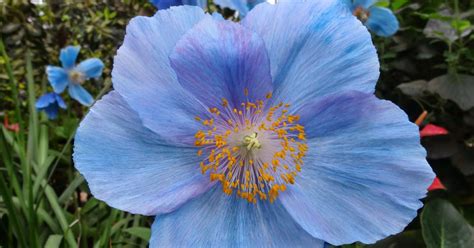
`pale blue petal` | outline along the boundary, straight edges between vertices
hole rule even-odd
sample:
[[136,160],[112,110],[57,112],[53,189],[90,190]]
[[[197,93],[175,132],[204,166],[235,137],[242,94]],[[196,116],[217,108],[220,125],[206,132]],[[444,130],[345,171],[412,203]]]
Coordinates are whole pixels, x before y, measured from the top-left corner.
[[256,31],[264,40],[270,56],[271,69],[275,92],[276,102],[283,101],[292,104],[294,108],[298,108],[306,101],[330,94],[347,90],[357,90],[369,93],[373,93],[379,74],[379,64],[377,54],[368,31],[352,14],[344,3],[340,1],[324,0],[319,1],[296,2],[298,3],[282,2],[275,5],[263,3],[255,7],[243,21],[244,25]]
[[195,120],[195,116],[205,117],[208,112],[207,108],[190,93],[183,90],[179,84],[174,70],[170,67],[169,56],[179,39],[192,27],[205,16],[203,10],[197,7],[189,6],[182,6],[159,11],[152,17],[137,17],[133,18],[127,28],[127,33],[123,44],[118,51],[114,61],[114,67],[112,73],[113,88],[120,93],[131,107],[137,112],[145,125],[171,143],[194,146],[194,134],[202,126]]
[[230,21],[217,21],[213,18],[207,17],[186,34],[177,44],[173,52],[170,56],[170,62],[178,77],[180,84],[188,91],[193,93],[197,99],[210,108],[220,106],[223,98],[227,99],[233,108],[239,108],[240,104],[249,101],[253,102],[264,99],[267,94],[272,92],[272,86],[269,61],[263,40],[253,32],[240,25]]
[[380,100],[371,94],[351,91],[340,95],[333,95],[306,105],[301,113],[301,122],[307,131],[309,151],[301,172],[296,179],[296,183],[280,195],[280,199],[290,214],[304,229],[314,236],[334,245],[339,245],[355,242],[372,243],[387,236],[401,232],[417,214],[417,210],[423,205],[419,199],[424,197],[428,187],[435,177],[425,158],[426,152],[420,144],[418,127],[409,121],[405,113],[395,105],[388,101]]
[[88,106],[89,106],[93,103],[94,99],[93,98],[88,91],[84,89],[81,85],[75,84],[70,84],[68,88],[69,95],[74,99],[76,100],[83,105]]
[[84,73],[87,79],[88,78],[97,78],[101,76],[104,65],[102,61],[100,59],[96,58],[93,58],[82,61],[75,69],[78,71]]
[[81,123],[75,138],[74,151],[74,162],[76,167],[84,176],[88,183],[92,193],[95,197],[106,202],[112,207],[138,214],[152,215],[170,212],[188,200],[206,191],[210,188],[209,178],[201,174],[199,167],[200,158],[196,154],[196,148],[180,148],[167,145],[152,131],[144,127],[136,113],[130,108],[119,94],[115,91],[110,93],[92,107],[89,113]]
[[241,16],[245,16],[250,10],[258,4],[265,2],[267,1],[263,0],[215,0],[214,2],[222,8],[229,8],[238,11]]
[[80,50],[80,47],[78,46],[68,46],[62,49],[61,49],[59,58],[63,67],[66,69],[69,69],[75,66],[75,63]]
[[201,196],[192,200],[174,212],[166,215],[157,216],[153,225],[150,243],[150,248],[163,247],[243,247],[305,247],[324,248],[324,242],[311,236],[293,221],[279,201],[272,204],[267,201],[253,204],[235,196],[228,196],[223,193],[220,185],[214,187],[209,191]]
[[365,9],[367,9],[376,3],[379,0],[354,0],[353,2],[354,6],[359,7],[359,6]]
[[55,93],[61,93],[64,91],[68,84],[68,73],[63,68],[54,66],[47,66],[46,69],[47,76],[50,83]]
[[377,35],[385,37],[392,36],[398,31],[399,27],[399,23],[396,17],[393,12],[389,9],[381,7],[373,7],[369,9],[370,14],[368,19],[365,23],[366,26]]

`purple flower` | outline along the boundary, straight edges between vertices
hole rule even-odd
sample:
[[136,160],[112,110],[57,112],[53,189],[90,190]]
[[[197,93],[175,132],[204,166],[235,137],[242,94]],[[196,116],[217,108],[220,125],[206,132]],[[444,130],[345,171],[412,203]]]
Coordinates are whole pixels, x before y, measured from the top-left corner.
[[82,86],[83,83],[90,78],[98,78],[102,73],[104,64],[100,59],[94,58],[88,59],[76,65],[76,61],[80,48],[77,46],[68,46],[65,48],[61,49],[60,56],[59,58],[63,67],[51,66],[47,66],[46,71],[50,83],[55,93],[62,93],[67,87],[70,97],[89,107],[93,102],[93,98]]
[[125,40],[115,58],[112,78],[114,89],[94,106],[81,124],[75,139],[74,158],[76,168],[84,175],[94,196],[117,208],[134,213],[157,216],[152,228],[150,247],[323,247],[325,242],[337,245],[358,241],[370,243],[399,232],[415,217],[434,175],[425,158],[426,153],[420,144],[418,129],[396,105],[376,98],[373,91],[379,75],[378,57],[367,30],[340,1],[321,0],[302,3],[261,4],[254,8],[240,24],[207,15],[198,7],[184,6],[157,12],[154,17],[135,17],[128,26]]

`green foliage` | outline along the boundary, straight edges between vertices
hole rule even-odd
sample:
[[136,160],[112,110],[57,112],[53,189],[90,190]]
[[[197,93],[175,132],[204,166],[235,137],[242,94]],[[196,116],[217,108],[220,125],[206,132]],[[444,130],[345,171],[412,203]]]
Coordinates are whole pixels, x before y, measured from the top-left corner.
[[444,200],[436,199],[427,204],[426,205],[421,215],[421,220],[424,240],[428,248],[443,248],[448,247],[467,248],[474,247],[474,229],[455,208],[452,204]]
[[[152,219],[115,210],[91,196],[82,176],[75,171],[71,158],[71,147],[76,127],[88,110],[67,97],[68,110],[61,112],[59,120],[51,121],[35,111],[34,102],[38,96],[50,89],[45,74],[45,65],[58,63],[59,50],[66,45],[78,45],[82,47],[79,58],[98,57],[105,62],[105,70],[101,79],[89,83],[84,86],[98,98],[109,90],[111,83],[110,74],[114,56],[123,39],[126,25],[132,16],[153,14],[155,9],[145,0],[99,1],[48,1],[43,5],[34,5],[26,1],[0,0],[0,94],[1,116],[19,124],[19,133],[13,132],[3,125],[0,131],[0,247],[146,247]],[[413,122],[424,110],[429,113],[423,124],[432,123],[446,128],[451,134],[441,137],[423,138],[422,143],[428,151],[428,160],[436,173],[449,190],[429,193],[425,210],[403,232],[372,245],[354,244],[344,247],[460,247],[460,241],[472,242],[472,226],[474,222],[474,204],[472,190],[474,183],[474,44],[473,24],[474,18],[474,2],[467,0],[446,1],[442,0],[381,0],[379,5],[394,10],[401,25],[399,32],[392,38],[373,37],[379,53],[382,71],[376,94],[382,98],[391,100],[405,110]],[[223,9],[224,17],[232,17],[233,13]],[[221,9],[211,4],[212,11]]]

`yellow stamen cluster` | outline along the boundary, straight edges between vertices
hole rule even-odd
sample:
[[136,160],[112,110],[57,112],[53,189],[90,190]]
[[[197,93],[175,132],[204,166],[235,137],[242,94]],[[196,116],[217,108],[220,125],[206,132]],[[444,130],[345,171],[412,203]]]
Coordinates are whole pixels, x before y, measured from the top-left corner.
[[354,9],[356,10],[353,11],[353,15],[357,17],[362,23],[365,23],[368,19],[370,16],[370,12],[362,7],[360,6]]
[[[285,191],[288,184],[294,184],[297,173],[301,171],[304,157],[308,149],[304,127],[298,124],[300,116],[289,114],[289,104],[280,103],[268,108],[266,101],[272,97],[271,93],[268,93],[265,100],[249,101],[244,102],[237,106],[226,99],[222,99],[221,106],[209,108],[209,118],[195,117],[204,127],[195,134],[195,146],[200,147],[196,155],[203,158],[200,167],[202,174],[209,174],[210,181],[220,181],[225,194],[230,195],[235,191],[238,196],[252,203],[256,203],[258,199],[273,202],[281,192]],[[244,94],[249,95],[246,88]]]

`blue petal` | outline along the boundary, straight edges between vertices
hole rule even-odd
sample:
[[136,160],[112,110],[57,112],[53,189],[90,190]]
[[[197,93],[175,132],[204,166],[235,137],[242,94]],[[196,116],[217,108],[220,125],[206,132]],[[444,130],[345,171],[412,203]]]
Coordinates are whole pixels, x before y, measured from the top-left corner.
[[150,247],[272,247],[307,247],[324,248],[324,242],[312,237],[294,222],[279,202],[271,204],[267,201],[253,204],[234,196],[228,196],[223,193],[219,185],[205,194],[189,202],[175,212],[165,215],[157,216],[153,225],[150,243]]
[[354,17],[345,4],[339,1],[312,1],[295,3],[283,2],[274,5],[263,3],[254,8],[243,21],[244,25],[254,30],[264,39],[270,58],[271,69],[275,92],[274,96],[279,100],[290,103],[297,108],[307,100],[346,90],[357,90],[369,93],[373,93],[379,74],[379,64],[377,54],[370,35],[365,27]]
[[67,107],[66,103],[64,101],[60,95],[56,94],[55,93],[55,98],[58,105],[60,107],[64,109],[68,108]]
[[102,61],[100,59],[96,58],[93,58],[82,61],[75,69],[85,74],[87,79],[88,78],[97,78],[101,76],[104,65]]
[[355,7],[359,7],[359,6],[365,9],[367,9],[376,3],[379,0],[354,0],[353,3],[353,4]]
[[200,160],[196,153],[196,148],[179,148],[164,144],[156,134],[144,127],[136,113],[131,109],[117,92],[113,91],[96,103],[81,124],[75,137],[74,156],[75,167],[84,175],[94,196],[113,207],[133,213],[152,215],[170,212],[188,200],[208,190],[211,186],[208,178],[202,175],[198,166]]
[[177,44],[174,51],[170,56],[171,65],[176,72],[180,83],[186,90],[193,93],[197,99],[210,108],[219,106],[222,102],[222,98],[226,98],[233,108],[238,108],[242,102],[261,100],[268,94],[272,92],[272,87],[269,61],[263,40],[254,33],[240,25],[230,21],[217,21],[209,16],[198,24],[184,36]]
[[70,69],[70,68],[74,67],[76,60],[80,50],[80,47],[78,46],[68,46],[60,50],[60,56],[59,58],[63,67],[66,69]]
[[222,8],[229,8],[238,11],[241,16],[246,16],[249,11],[250,10],[258,4],[265,2],[265,0],[215,0],[214,2]]
[[57,118],[59,109],[57,103],[54,103],[44,108],[43,109],[47,115],[49,120],[50,119],[53,120]]
[[207,6],[207,0],[152,0],[150,1],[156,8],[160,9],[160,10],[169,8],[173,6],[185,5],[189,5],[198,6],[202,8],[206,8]]
[[426,152],[420,144],[418,127],[409,121],[405,113],[391,102],[380,100],[371,94],[352,91],[330,97],[305,105],[301,120],[307,132],[309,151],[303,168],[294,185],[280,195],[280,199],[290,214],[302,227],[315,237],[322,239],[334,245],[338,245],[355,242],[372,243],[389,235],[401,232],[408,223],[417,215],[417,211],[423,204],[418,200],[425,196],[427,188],[434,179],[434,175],[425,158]]
[[391,10],[386,8],[380,7],[373,7],[369,9],[370,15],[368,19],[365,23],[366,26],[377,35],[385,37],[391,36],[397,32],[399,28],[399,23],[396,17]]
[[127,33],[123,44],[118,51],[114,61],[114,67],[112,73],[113,86],[124,98],[127,102],[139,115],[145,125],[171,143],[178,144],[185,144],[193,146],[195,132],[200,128],[200,123],[194,120],[195,116],[205,116],[208,112],[207,108],[188,92],[184,91],[178,82],[176,75],[169,62],[169,55],[179,39],[200,20],[205,16],[203,10],[197,7],[189,6],[183,6],[159,11],[152,17],[139,17],[133,18],[127,28]]
[[81,85],[75,84],[70,84],[68,90],[70,96],[74,99],[81,103],[82,105],[89,106],[93,103],[94,100],[90,93],[85,90]]
[[51,104],[53,104],[56,100],[55,95],[57,94],[53,93],[47,93],[39,97],[35,104],[35,106],[38,110],[39,109],[45,108]]
[[54,66],[48,66],[46,67],[46,71],[48,78],[48,79],[55,93],[61,93],[64,91],[68,84],[68,74],[63,68]]

